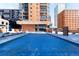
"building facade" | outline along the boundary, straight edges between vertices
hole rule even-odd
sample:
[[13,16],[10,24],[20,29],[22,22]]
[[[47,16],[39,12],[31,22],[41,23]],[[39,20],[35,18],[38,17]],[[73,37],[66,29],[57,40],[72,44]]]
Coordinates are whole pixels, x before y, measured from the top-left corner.
[[[56,11],[54,12],[54,18],[55,18],[54,20],[55,20],[55,23],[57,23],[57,27],[59,31],[62,31],[64,27],[68,27],[68,28],[70,32],[79,32],[79,24],[78,23],[79,23],[79,20],[78,20],[79,19],[79,9],[77,7],[75,7],[75,5],[77,6],[77,5],[79,5],[79,4],[62,4],[62,3],[61,4],[57,4],[56,7],[54,8],[54,11]],[[55,13],[55,12],[57,12]]]
[[48,11],[49,7],[49,4],[45,3],[21,3],[20,6],[20,15],[19,19],[21,19],[17,21],[17,24],[20,24],[22,27],[22,31],[26,32],[27,31],[33,32],[38,31],[46,31],[44,32],[48,31],[46,32],[51,31],[50,27],[51,21],[49,15],[49,9]]
[[64,10],[58,14],[58,28],[68,27],[70,32],[79,32],[79,10],[74,10],[70,9],[72,10]]
[[10,20],[17,21],[19,18],[19,10],[17,9],[0,9],[0,16],[2,16],[2,18],[7,20],[12,19]]

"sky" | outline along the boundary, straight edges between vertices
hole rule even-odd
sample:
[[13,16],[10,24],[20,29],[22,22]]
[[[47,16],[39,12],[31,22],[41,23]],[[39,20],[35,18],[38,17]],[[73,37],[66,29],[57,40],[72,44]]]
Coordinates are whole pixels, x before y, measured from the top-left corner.
[[[0,9],[18,9],[19,8],[19,4],[17,3],[0,3]],[[49,7],[49,11],[51,11],[49,13],[51,17],[52,27],[54,27],[54,20],[55,22],[54,15],[54,8],[55,8],[57,4],[55,3],[51,3]],[[66,5],[66,9],[79,9],[79,4],[77,3],[66,3],[68,4],[64,4]]]
[[0,9],[18,9],[19,5],[18,3],[0,3]]
[[51,3],[50,6],[50,13],[52,25],[52,27],[56,27],[54,25],[54,8],[55,8],[57,4],[53,3]]

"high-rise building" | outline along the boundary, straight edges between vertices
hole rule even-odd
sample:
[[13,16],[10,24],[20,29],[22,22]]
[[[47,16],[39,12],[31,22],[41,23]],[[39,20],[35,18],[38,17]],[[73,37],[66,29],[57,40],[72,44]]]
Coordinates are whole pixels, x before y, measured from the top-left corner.
[[26,32],[27,31],[33,32],[34,31],[47,31],[47,32],[51,30],[50,27],[51,21],[49,15],[49,4],[47,3],[21,3],[19,9],[20,7],[20,15],[19,19],[21,19],[17,21],[17,24],[20,24],[22,27],[22,31]]
[[79,32],[79,19],[78,21],[79,17],[79,9],[73,5],[77,5],[76,6],[79,4],[57,4],[56,8],[55,6],[55,12],[57,9],[57,12],[55,14],[55,20],[58,20],[56,21],[57,25],[57,28],[62,30],[64,27],[68,27],[70,32]]
[[57,28],[58,24],[57,26],[58,20],[58,14],[64,10],[65,8],[66,10],[66,5],[63,3],[59,3],[61,4],[56,4],[55,8],[54,9],[54,27]]
[[64,10],[58,14],[58,28],[61,28],[68,27],[70,32],[79,32],[79,10]]
[[22,20],[28,20],[29,19],[28,16],[29,12],[28,11],[28,3],[20,3],[19,6],[20,13],[19,16],[20,14],[19,19]]

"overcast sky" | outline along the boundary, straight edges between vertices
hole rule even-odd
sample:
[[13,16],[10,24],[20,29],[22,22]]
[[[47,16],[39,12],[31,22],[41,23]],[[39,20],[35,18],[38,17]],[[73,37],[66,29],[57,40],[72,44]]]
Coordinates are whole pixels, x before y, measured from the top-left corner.
[[18,9],[19,5],[18,3],[0,3],[0,9]]

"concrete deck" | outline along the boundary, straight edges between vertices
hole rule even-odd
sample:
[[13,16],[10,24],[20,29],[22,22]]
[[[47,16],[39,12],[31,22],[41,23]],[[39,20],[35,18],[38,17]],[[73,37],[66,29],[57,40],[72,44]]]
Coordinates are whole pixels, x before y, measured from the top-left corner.
[[69,36],[63,36],[63,34],[55,34],[51,33],[53,34],[50,33],[51,35],[59,37],[72,42],[79,44],[79,34],[69,34]]
[[[8,36],[5,37],[0,37],[0,44],[13,40],[17,38],[25,35],[27,33],[21,33],[21,34]],[[0,35],[2,36],[2,34]]]
[[[72,42],[79,44],[79,34],[69,34],[69,36],[63,36],[63,34],[57,34],[53,33],[49,33],[47,34],[51,34],[51,35],[59,37]],[[26,35],[26,33],[24,33],[22,34],[16,35],[4,37],[1,38],[1,37],[0,38],[0,44],[4,43],[8,41],[13,40],[16,38]],[[2,35],[1,33],[0,36],[1,36]],[[44,34],[46,34],[45,32]],[[42,34],[43,34],[43,33],[42,32]]]

